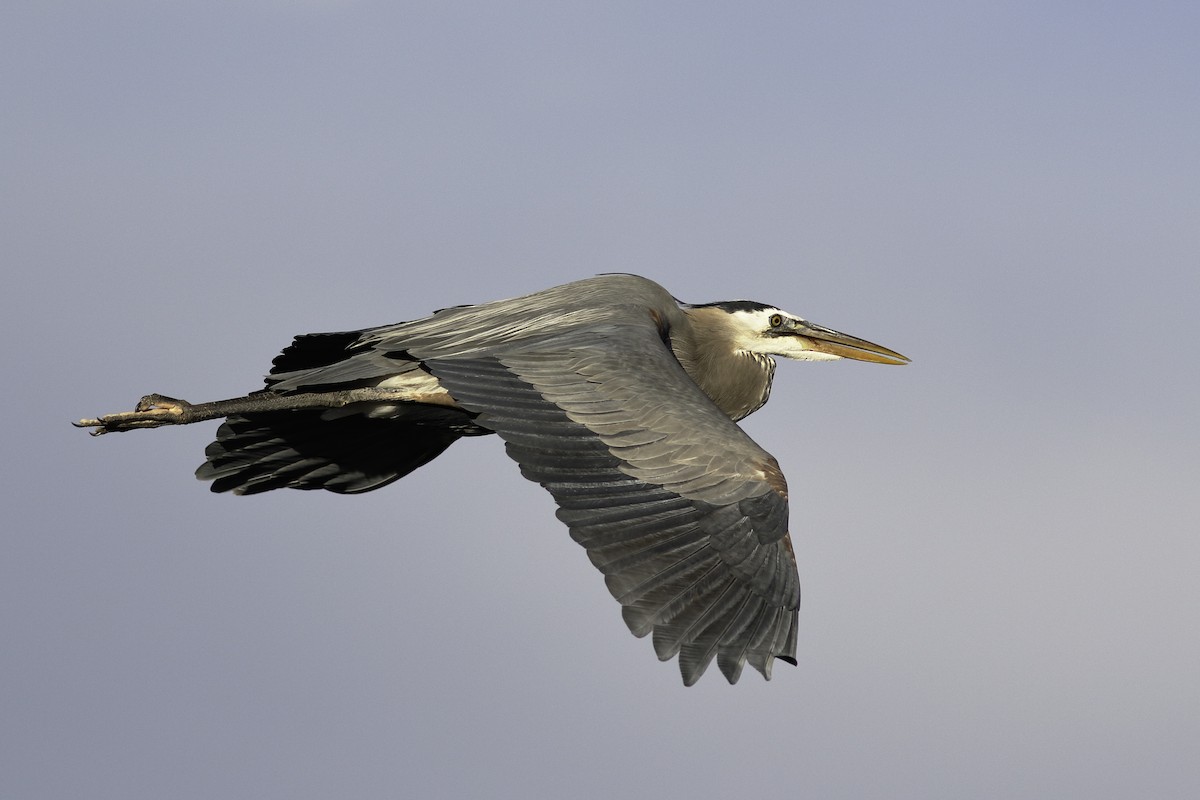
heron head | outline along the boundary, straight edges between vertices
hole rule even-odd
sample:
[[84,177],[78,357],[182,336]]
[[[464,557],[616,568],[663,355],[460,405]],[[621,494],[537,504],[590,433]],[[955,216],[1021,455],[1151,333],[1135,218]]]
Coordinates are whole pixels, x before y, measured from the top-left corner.
[[843,358],[882,364],[901,365],[909,363],[910,359],[890,349],[863,339],[815,324],[775,307],[750,301],[732,301],[692,307],[719,310],[725,315],[735,349],[757,354],[809,361],[825,361]]

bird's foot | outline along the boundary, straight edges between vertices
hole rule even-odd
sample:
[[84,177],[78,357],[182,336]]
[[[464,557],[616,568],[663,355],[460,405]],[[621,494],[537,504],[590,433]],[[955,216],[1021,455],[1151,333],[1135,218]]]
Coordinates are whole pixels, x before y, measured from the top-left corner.
[[189,402],[157,394],[150,394],[141,398],[134,411],[113,413],[92,419],[82,419],[71,424],[84,428],[94,428],[90,433],[95,436],[113,432],[122,432],[135,429],[156,427],[187,422],[187,412],[192,406]]

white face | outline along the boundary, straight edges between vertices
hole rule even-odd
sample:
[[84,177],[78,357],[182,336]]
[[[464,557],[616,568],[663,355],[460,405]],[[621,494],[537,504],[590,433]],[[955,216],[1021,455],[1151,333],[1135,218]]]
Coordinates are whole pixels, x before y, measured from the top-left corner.
[[794,315],[774,307],[751,310],[738,310],[731,314],[736,330],[736,345],[739,349],[761,355],[771,355],[806,361],[827,361],[840,360],[841,356],[812,349],[812,340],[800,334],[807,330],[824,330]]

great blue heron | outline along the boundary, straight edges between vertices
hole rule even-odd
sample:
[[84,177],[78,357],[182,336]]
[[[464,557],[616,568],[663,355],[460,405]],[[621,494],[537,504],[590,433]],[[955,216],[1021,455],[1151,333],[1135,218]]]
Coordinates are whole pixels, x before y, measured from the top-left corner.
[[801,360],[850,359],[900,365],[909,359],[887,348],[813,324],[772,306],[746,301],[683,305],[657,283],[634,275],[602,275],[509,300],[443,309],[423,319],[357,331],[300,335],[275,359],[264,389],[239,398],[195,405],[160,395],[148,395],[131,411],[76,422],[97,434],[226,417],[196,474],[216,492],[255,493],[283,487],[355,493],[378,489],[432,460],[460,437],[497,433],[525,476],[549,489],[559,507],[557,514],[605,577],[634,636],[650,634],[661,661],[677,656],[685,685],[693,685],[714,658],[728,682],[735,683],[747,661],[769,680],[774,657],[795,664],[799,580],[788,530],[787,486],[777,461],[734,424],[767,402],[777,356]]

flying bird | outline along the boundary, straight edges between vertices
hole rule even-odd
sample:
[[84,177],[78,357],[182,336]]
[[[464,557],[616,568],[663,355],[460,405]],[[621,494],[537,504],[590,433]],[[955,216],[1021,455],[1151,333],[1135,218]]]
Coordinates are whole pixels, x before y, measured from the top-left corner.
[[134,410],[78,421],[98,434],[225,418],[196,473],[216,491],[252,494],[280,488],[317,489],[352,495],[380,488],[427,464],[461,437],[498,434],[525,477],[546,487],[558,505],[557,515],[602,574],[634,636],[651,635],[656,654],[663,661],[676,657],[686,686],[695,683],[714,659],[728,682],[736,683],[747,661],[768,680],[775,658],[795,665],[800,582],[788,529],[788,491],[779,463],[735,424],[767,402],[778,357],[811,361],[845,358],[884,364],[905,364],[910,360],[889,348],[817,325],[770,305],[743,300],[700,304],[682,304],[661,286],[640,276],[611,273],[511,299],[443,309],[425,318],[362,330],[300,335],[275,359],[264,389],[233,399],[194,404],[156,394],[144,396]]

